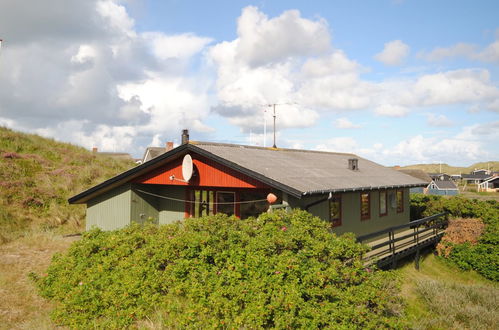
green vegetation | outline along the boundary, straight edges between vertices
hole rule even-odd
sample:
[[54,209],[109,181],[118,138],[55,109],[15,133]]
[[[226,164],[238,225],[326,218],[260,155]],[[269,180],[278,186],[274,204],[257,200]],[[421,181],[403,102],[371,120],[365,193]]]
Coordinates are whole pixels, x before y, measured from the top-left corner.
[[68,197],[135,165],[128,161],[118,160],[107,157],[96,155],[82,148],[33,135],[15,132],[9,129],[0,127],[0,244],[10,241],[34,229],[35,231],[59,228],[68,231],[81,231],[84,219],[84,207],[69,206],[67,202]]
[[396,272],[401,276],[403,284],[402,289],[402,295],[406,304],[406,320],[412,329],[495,329],[499,323],[499,315],[497,311],[499,307],[499,288],[496,283],[487,280],[473,271],[462,271],[452,264],[431,254],[427,254],[422,258],[419,271],[415,269],[413,263],[409,262]]
[[423,171],[427,173],[440,173],[440,168],[443,173],[452,174],[457,174],[461,173],[465,174],[470,172],[476,169],[489,169],[492,171],[499,171],[499,161],[491,161],[487,162],[481,162],[473,164],[467,167],[457,167],[446,164],[420,164],[405,166],[401,168],[406,169],[418,169]]
[[445,242],[450,251],[447,258],[464,270],[474,269],[487,278],[497,281],[499,281],[499,202],[493,201],[483,201],[466,199],[458,196],[450,198],[445,198],[440,196],[424,195],[415,194],[411,198],[411,218],[417,218],[443,212],[448,212],[449,216],[463,218],[478,218],[482,220],[485,225],[485,230],[479,239],[478,243],[474,244],[466,242],[457,244],[450,241]]
[[362,266],[361,257],[367,248],[355,242],[353,235],[335,236],[324,221],[303,211],[264,213],[259,217],[242,220],[222,215],[191,219],[165,226],[133,225],[121,230],[109,232],[94,230],[87,233],[64,254],[56,256],[46,274],[33,276],[43,296],[58,302],[53,317],[57,323],[74,327],[123,327],[159,314],[165,327],[184,328],[248,328],[265,327],[288,328],[320,328],[324,327],[347,328],[396,328],[401,326],[397,316],[398,307],[396,280],[392,272],[375,272]]

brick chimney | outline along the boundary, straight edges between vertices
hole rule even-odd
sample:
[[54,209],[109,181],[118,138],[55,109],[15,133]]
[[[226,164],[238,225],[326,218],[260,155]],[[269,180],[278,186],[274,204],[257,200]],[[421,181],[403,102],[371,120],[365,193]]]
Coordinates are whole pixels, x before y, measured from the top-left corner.
[[187,144],[189,141],[189,133],[187,129],[183,129],[181,138],[182,144],[183,146],[183,144]]
[[174,142],[169,141],[167,142],[166,143],[166,151],[168,151],[172,150],[174,146],[173,143]]

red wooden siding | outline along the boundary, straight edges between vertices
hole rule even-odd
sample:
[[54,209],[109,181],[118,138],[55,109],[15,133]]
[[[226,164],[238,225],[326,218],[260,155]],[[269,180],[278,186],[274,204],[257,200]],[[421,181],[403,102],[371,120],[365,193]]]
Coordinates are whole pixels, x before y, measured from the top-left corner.
[[169,180],[173,174],[177,179],[182,179],[182,159],[174,160],[155,170],[136,179],[134,183],[154,184],[177,185],[196,187],[215,187],[238,188],[269,188],[268,186],[250,177],[211,160],[195,154],[191,154],[195,168],[195,174],[188,184],[178,180]]

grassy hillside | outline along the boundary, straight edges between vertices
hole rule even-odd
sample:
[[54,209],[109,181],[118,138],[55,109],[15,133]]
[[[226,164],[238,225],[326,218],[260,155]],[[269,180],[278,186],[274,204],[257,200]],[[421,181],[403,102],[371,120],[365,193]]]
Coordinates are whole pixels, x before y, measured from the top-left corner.
[[[499,161],[490,161],[488,162],[481,162],[473,164],[467,167],[457,167],[446,164],[441,164],[441,169],[443,173],[454,174],[465,173],[469,173],[476,169],[489,169],[492,171],[499,171]],[[400,168],[407,169],[418,169],[423,171],[427,173],[440,173],[440,164],[416,164],[402,167]]]
[[0,244],[21,236],[32,230],[46,230],[55,229],[67,232],[80,230],[83,226],[84,216],[84,206],[68,205],[67,198],[101,181],[127,169],[135,165],[130,162],[97,155],[80,147],[29,134],[20,133],[0,126]]

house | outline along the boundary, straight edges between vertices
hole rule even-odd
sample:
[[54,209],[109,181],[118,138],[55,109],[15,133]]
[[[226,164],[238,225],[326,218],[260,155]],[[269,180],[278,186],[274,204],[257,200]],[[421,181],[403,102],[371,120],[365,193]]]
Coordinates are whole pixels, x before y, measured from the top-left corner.
[[267,199],[271,193],[277,197],[276,207],[299,208],[306,210],[330,223],[336,233],[351,232],[362,235],[396,225],[409,223],[409,188],[427,186],[426,182],[380,165],[352,154],[247,146],[239,145],[189,141],[188,134],[184,129],[181,145],[163,154],[97,185],[69,199],[70,204],[87,204],[87,229],[96,226],[106,230],[121,228],[133,222],[142,222],[150,221],[161,224],[170,223],[188,217],[197,217],[221,212],[244,219],[267,211],[270,207]]
[[431,178],[431,179],[436,181],[437,180],[443,181],[444,180],[451,180],[451,176],[447,174],[443,173],[428,173],[428,174]]
[[467,184],[479,184],[490,178],[490,175],[481,173],[472,174],[474,173],[470,174],[462,174],[462,180]]
[[477,191],[492,192],[499,192],[499,175],[495,175],[485,180],[477,186]]
[[459,192],[458,188],[455,183],[451,180],[450,179],[448,180],[432,180],[432,181],[428,186],[426,190],[427,195],[428,194],[437,195],[455,195],[459,194]]
[[491,174],[492,173],[488,170],[482,169],[477,169],[473,170],[470,174],[481,175],[485,175],[490,176]]
[[144,163],[159,156],[168,151],[172,150],[174,146],[172,142],[167,142],[165,147],[147,147],[144,153],[141,164],[142,163]]

